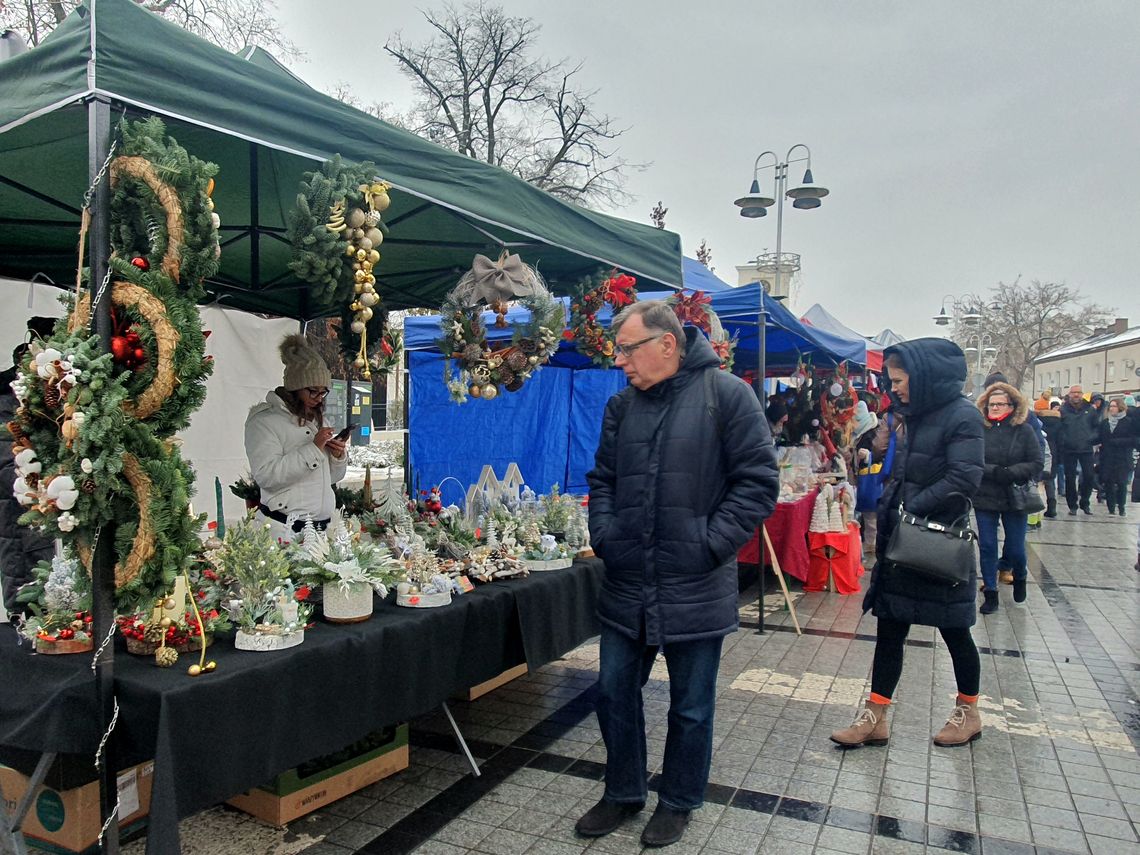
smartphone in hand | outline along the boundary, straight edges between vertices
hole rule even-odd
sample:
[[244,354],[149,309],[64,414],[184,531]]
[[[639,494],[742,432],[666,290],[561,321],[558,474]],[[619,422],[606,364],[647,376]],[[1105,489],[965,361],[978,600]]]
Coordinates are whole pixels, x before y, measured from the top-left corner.
[[354,429],[354,425],[348,425],[332,438],[336,440],[341,441],[348,439]]

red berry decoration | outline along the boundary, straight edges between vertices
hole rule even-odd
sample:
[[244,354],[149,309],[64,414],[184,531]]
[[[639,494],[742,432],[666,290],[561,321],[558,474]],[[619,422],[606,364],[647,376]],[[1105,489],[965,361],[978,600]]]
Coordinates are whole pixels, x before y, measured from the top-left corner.
[[114,336],[111,340],[111,350],[114,360],[118,363],[122,363],[127,359],[128,353],[128,342],[124,336]]
[[137,268],[144,272],[149,270],[150,266],[149,262],[145,257],[137,256],[132,258],[130,263]]
[[134,359],[136,363],[140,363],[144,361],[145,357],[145,352],[143,348],[137,347],[133,353]]

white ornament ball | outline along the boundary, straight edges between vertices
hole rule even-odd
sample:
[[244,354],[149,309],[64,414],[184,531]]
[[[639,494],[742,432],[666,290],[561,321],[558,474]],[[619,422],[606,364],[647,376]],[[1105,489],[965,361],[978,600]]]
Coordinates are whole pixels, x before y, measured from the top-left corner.
[[483,386],[481,394],[483,399],[491,400],[498,396],[498,388],[493,384],[488,384]]
[[379,301],[379,296],[373,291],[367,291],[360,296],[360,302],[364,304],[364,306],[368,307],[376,305]]
[[840,383],[836,382],[831,385],[829,391],[832,397],[840,397],[843,393],[843,387]]
[[365,328],[365,324],[363,321],[355,320],[351,323],[350,327],[353,333],[360,334],[364,332]]
[[371,247],[377,247],[383,243],[384,237],[383,232],[377,228],[371,228],[366,231],[365,238],[369,240],[371,244]]

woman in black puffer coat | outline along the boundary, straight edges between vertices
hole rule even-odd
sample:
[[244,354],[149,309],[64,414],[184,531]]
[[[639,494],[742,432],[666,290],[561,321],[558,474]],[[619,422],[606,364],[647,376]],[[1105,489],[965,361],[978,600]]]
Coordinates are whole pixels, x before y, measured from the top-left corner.
[[1137,446],[1136,418],[1128,413],[1122,400],[1113,398],[1106,408],[1106,415],[1099,425],[1099,441],[1100,445],[1099,466],[1100,482],[1104,491],[1109,514],[1117,513],[1126,517],[1126,502],[1128,481],[1133,468],[1133,451]]
[[940,746],[960,746],[980,736],[981,724],[976,706],[980,679],[980,659],[969,629],[976,620],[976,575],[953,587],[918,576],[908,568],[885,561],[885,549],[897,524],[900,502],[913,514],[951,523],[963,514],[966,505],[960,495],[972,499],[982,478],[984,448],[982,420],[973,405],[961,394],[966,375],[965,356],[957,345],[945,339],[926,338],[905,342],[885,349],[885,364],[891,387],[892,411],[905,418],[906,442],[896,455],[891,481],[886,485],[878,510],[877,562],[863,607],[879,618],[870,697],[852,727],[833,733],[831,739],[844,747],[887,744],[886,711],[901,675],[905,639],[912,624],[938,627],[951,655],[958,689],[956,708],[933,742]]
[[1028,402],[1015,387],[999,381],[986,388],[978,400],[977,407],[983,416],[985,427],[985,463],[982,481],[974,500],[978,529],[981,568],[984,584],[984,602],[979,612],[989,615],[998,609],[998,526],[1004,530],[1004,544],[1002,555],[1012,569],[1014,601],[1018,603],[1024,602],[1026,596],[1027,562],[1025,543],[1027,528],[1027,513],[1014,507],[1011,492],[1018,485],[1030,484],[1039,477],[1044,465],[1043,453],[1034,429],[1028,422]]

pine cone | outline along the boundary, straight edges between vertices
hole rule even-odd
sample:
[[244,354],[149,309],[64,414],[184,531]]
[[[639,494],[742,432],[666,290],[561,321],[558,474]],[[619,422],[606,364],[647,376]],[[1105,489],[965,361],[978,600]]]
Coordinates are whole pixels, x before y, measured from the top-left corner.
[[534,340],[527,338],[522,338],[518,344],[518,347],[521,352],[529,356],[536,352],[537,346]]
[[44,400],[49,408],[55,408],[59,406],[61,399],[58,388],[54,385],[47,385],[44,389]]
[[524,384],[523,380],[516,376],[513,380],[505,385],[505,389],[509,392],[515,392],[522,388]]
[[515,373],[505,366],[498,369],[498,381],[500,384],[507,385],[515,381],[516,377]]
[[94,480],[89,479],[83,482],[82,487],[83,492],[89,495],[94,494],[97,488]]
[[7,423],[7,427],[14,440],[20,440],[24,438],[24,434],[17,420],[12,420]]
[[528,363],[526,355],[518,350],[512,350],[507,356],[505,361],[508,368],[513,372],[517,373],[525,369]]
[[473,363],[479,361],[483,358],[483,350],[480,345],[472,343],[465,347],[463,353],[463,358],[466,363]]
[[177,662],[178,654],[176,650],[172,647],[167,646],[165,647],[160,647],[155,653],[156,666],[165,668],[173,666]]

